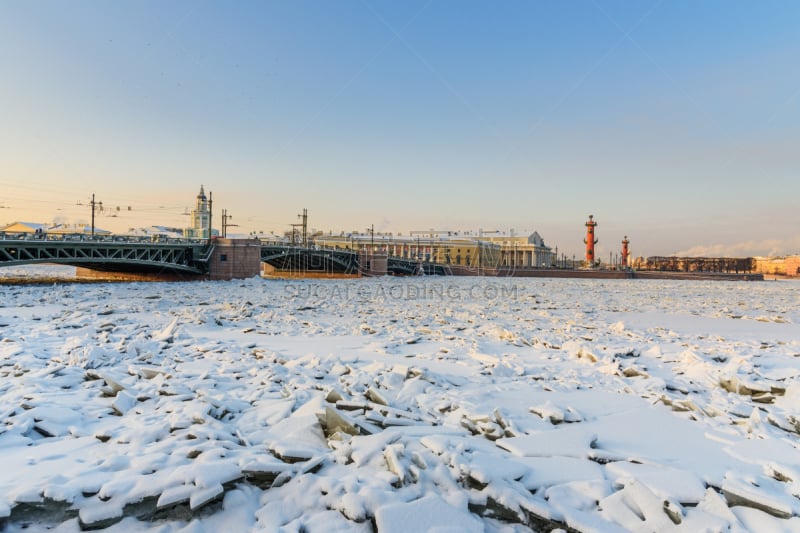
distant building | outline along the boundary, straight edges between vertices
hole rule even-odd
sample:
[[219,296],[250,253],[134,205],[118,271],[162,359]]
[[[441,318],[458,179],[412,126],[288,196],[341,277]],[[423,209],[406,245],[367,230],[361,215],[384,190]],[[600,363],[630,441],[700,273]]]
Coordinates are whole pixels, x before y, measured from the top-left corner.
[[800,276],[800,255],[792,255],[792,256],[765,258],[766,257],[755,257],[756,266],[754,271],[766,275],[770,275],[792,277],[796,277]]
[[435,262],[440,264],[471,267],[551,267],[555,261],[555,255],[536,231],[528,237],[511,235],[472,235],[461,232],[421,232],[415,235],[405,236],[386,234],[342,233],[338,235],[315,235],[312,240],[316,246],[377,252],[385,252],[392,256],[427,262]]
[[285,236],[278,235],[273,232],[260,232],[256,234],[252,234],[251,238],[258,238],[262,243],[269,244],[286,244],[290,242],[290,239]]
[[[69,235],[67,234],[92,235],[92,226],[89,224],[80,223],[78,224],[60,224],[47,228],[44,232],[48,234]],[[107,235],[112,235],[111,231],[94,227],[94,234],[102,236]]]
[[203,186],[201,185],[200,191],[196,198],[196,204],[195,208],[191,213],[191,226],[184,231],[187,238],[208,239],[211,234],[211,207],[209,199],[206,197]]
[[484,240],[501,246],[501,254],[500,265],[515,267],[550,267],[555,264],[556,258],[552,249],[544,244],[544,240],[538,232],[534,231],[530,236],[517,236],[512,233],[480,237]]
[[467,236],[436,234],[405,236],[381,234],[343,233],[339,235],[320,235],[313,237],[314,245],[324,247],[357,250],[363,252],[385,252],[392,256],[419,261],[469,267],[495,267],[499,265],[500,245]]
[[142,237],[147,237],[160,239],[164,238],[171,239],[178,239],[183,238],[186,230],[185,229],[155,225],[144,228],[131,228],[126,232],[125,236]]
[[752,257],[742,258],[720,257],[651,256],[646,258],[643,264],[639,264],[636,268],[640,270],[647,270],[679,272],[710,272],[743,273],[757,272],[757,260]]
[[[83,223],[71,224],[56,224],[56,225],[37,223],[23,222],[15,222],[4,227],[0,228],[0,233],[11,234],[36,234],[63,235],[92,235],[92,225]],[[112,235],[111,231],[94,227],[94,234],[101,236]]]
[[27,233],[47,233],[47,228],[51,226],[48,224],[25,222],[14,222],[3,227],[0,227],[0,232],[12,234]]
[[785,258],[786,274],[788,276],[800,276],[800,256],[794,255],[796,256],[788,256]]

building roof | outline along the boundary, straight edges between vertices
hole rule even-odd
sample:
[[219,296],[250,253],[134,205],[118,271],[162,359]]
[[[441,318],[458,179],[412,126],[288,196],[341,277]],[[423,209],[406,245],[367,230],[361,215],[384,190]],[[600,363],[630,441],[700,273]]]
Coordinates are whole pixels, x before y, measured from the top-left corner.
[[154,225],[149,227],[137,228],[130,228],[124,235],[146,237],[153,236],[163,236],[173,238],[184,238],[184,233],[181,228],[177,228]]
[[434,246],[447,244],[452,245],[478,245],[494,247],[500,247],[499,243],[493,242],[473,236],[457,235],[438,235],[433,237],[422,235],[405,236],[378,234],[373,235],[362,233],[346,233],[343,235],[321,235],[313,237],[314,241],[324,242],[329,241],[347,243],[351,242],[359,244],[367,244],[373,242],[378,245],[407,245]]
[[536,231],[534,231],[528,238],[528,243],[533,244],[537,246],[545,246],[544,240],[543,239],[540,234]]
[[0,228],[0,231],[5,232],[14,232],[33,233],[37,231],[47,231],[49,225],[41,223],[25,222],[17,221]]
[[[44,230],[48,233],[59,234],[79,234],[88,235],[92,233],[92,227],[88,224],[59,224]],[[113,232],[95,226],[94,231],[94,235],[111,235]]]

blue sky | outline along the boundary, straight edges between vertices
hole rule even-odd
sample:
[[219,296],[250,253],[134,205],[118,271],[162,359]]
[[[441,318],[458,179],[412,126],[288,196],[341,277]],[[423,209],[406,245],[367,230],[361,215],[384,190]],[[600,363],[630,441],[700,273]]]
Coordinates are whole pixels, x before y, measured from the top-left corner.
[[800,192],[800,2],[679,1],[433,1],[84,2],[0,1],[0,8],[0,220],[87,221],[91,193],[120,214],[100,220],[110,230],[153,224],[185,224],[200,183],[213,192],[215,209],[226,208],[242,231],[284,231],[308,207],[311,226],[326,231],[376,229],[398,232],[428,229],[537,230],[561,252],[581,254],[585,220],[590,212],[598,220],[598,256],[619,251],[619,242],[628,234],[635,256],[679,253],[741,255],[800,252],[797,209]]

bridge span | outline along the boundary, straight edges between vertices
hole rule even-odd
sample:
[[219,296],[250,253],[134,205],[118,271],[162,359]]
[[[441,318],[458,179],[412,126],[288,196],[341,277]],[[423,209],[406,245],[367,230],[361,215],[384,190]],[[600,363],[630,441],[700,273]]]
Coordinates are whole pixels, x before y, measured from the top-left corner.
[[451,275],[448,266],[404,258],[384,255],[380,257],[368,253],[347,249],[293,246],[282,244],[264,244],[252,239],[217,239],[208,240],[186,239],[159,239],[119,236],[51,235],[44,234],[8,235],[0,233],[0,267],[35,264],[59,264],[77,267],[89,276],[93,272],[195,278],[226,279],[256,275],[262,262],[268,264],[278,271],[359,275]]
[[325,249],[276,244],[261,246],[261,261],[270,265],[279,271],[359,274],[358,256],[354,251],[343,249]]
[[44,235],[10,236],[0,235],[0,266],[39,264],[61,264],[107,272],[161,273],[199,275],[207,274],[213,246],[206,241],[176,239],[155,241],[149,239],[116,237],[91,238],[79,235],[50,236]]
[[[309,247],[276,244],[272,245],[263,245],[261,249],[261,261],[270,265],[279,271],[290,272],[330,273],[358,275],[447,275],[452,274],[446,265],[393,256],[383,255],[343,248]],[[386,269],[376,268],[374,263],[378,263],[380,258],[386,260]]]

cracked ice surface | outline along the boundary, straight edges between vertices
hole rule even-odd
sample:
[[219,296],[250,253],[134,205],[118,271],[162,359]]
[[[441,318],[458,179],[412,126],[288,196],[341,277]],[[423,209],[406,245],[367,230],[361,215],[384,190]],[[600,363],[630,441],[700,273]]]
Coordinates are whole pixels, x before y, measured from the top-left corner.
[[104,527],[111,531],[380,531],[519,531],[560,529],[578,531],[800,531],[800,284],[793,282],[718,282],[464,278],[380,279],[59,285],[0,286],[0,522],[7,532],[50,527],[62,532]]

